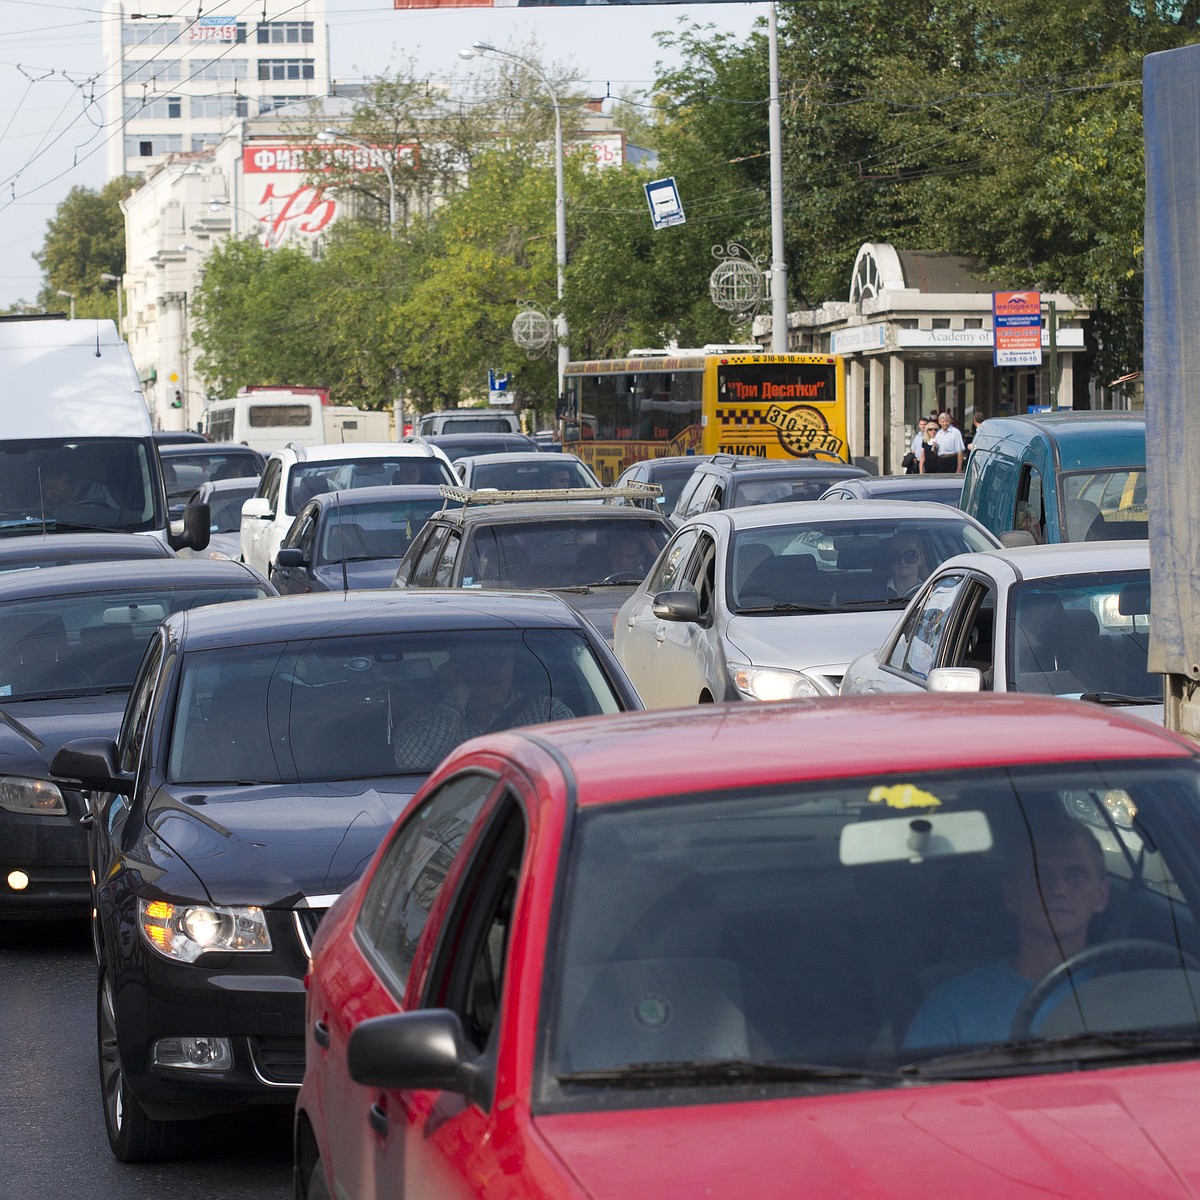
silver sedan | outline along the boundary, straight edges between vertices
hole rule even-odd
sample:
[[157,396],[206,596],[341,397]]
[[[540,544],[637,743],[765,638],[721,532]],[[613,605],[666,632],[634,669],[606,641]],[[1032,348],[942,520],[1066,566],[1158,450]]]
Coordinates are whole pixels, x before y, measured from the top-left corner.
[[614,628],[614,650],[649,708],[739,699],[768,700],[836,694],[847,662],[884,639],[900,611],[934,568],[953,555],[996,547],[996,539],[972,518],[940,504],[872,501],[815,501],[723,510],[693,517],[678,530],[640,586],[619,611]]
[[933,574],[877,650],[863,655],[851,664],[841,683],[841,694],[1001,691],[1057,695],[1125,707],[1157,723],[1162,721],[1162,678],[1147,672],[1150,608],[1149,550],[1147,542],[1086,542],[1016,548],[961,556],[947,561]]

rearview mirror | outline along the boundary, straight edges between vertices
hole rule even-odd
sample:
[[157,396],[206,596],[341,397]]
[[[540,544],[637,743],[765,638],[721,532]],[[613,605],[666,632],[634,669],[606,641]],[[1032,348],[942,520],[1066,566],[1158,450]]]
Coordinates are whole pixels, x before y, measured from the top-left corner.
[[967,667],[941,667],[931,671],[926,679],[927,690],[932,693],[976,693],[982,691],[982,674],[979,669]]
[[134,776],[121,773],[116,766],[116,743],[112,739],[88,738],[66,742],[54,755],[50,765],[51,774],[57,778],[78,780],[84,789],[131,794]]
[[289,547],[278,550],[276,554],[276,565],[281,568],[288,569],[297,568],[306,565],[303,550],[298,547]]
[[273,517],[273,512],[269,498],[256,496],[246,500],[243,504],[241,512],[243,517],[247,517],[260,519]]
[[211,513],[209,504],[205,503],[187,504],[183,510],[182,529],[179,533],[172,529],[169,539],[170,545],[177,550],[187,548],[197,551],[202,551],[209,545],[211,530]]
[[680,622],[695,622],[700,618],[699,596],[692,590],[662,591],[653,597],[652,612],[658,619]]
[[1031,533],[1026,530],[1010,530],[999,533],[999,539],[1003,548],[1016,548],[1037,545],[1036,540]]

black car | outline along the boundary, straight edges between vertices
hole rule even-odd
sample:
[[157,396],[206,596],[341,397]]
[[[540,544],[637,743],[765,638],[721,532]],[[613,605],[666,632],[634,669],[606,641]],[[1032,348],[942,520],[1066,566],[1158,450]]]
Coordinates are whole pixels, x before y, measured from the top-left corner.
[[865,477],[868,473],[861,468],[843,463],[808,459],[785,461],[724,454],[717,454],[694,470],[680,494],[669,519],[677,526],[698,513],[770,503],[816,500],[833,484],[848,479]]
[[444,501],[439,488],[426,485],[395,485],[339,491],[316,496],[301,509],[284,539],[269,572],[272,581],[282,594],[291,594],[389,587],[407,549],[432,514],[442,508]]
[[961,474],[938,474],[889,476],[869,476],[841,481],[828,489],[819,499],[863,499],[933,501],[958,508],[965,476]]
[[500,453],[521,452],[537,452],[543,448],[532,438],[523,434],[508,432],[498,433],[466,433],[425,436],[422,440],[441,449],[452,462],[466,456],[483,456]]
[[273,595],[275,589],[254,571],[235,563],[192,564],[171,558],[90,563],[0,574],[0,919],[84,915],[89,908],[84,798],[77,787],[53,783],[49,762],[66,739],[115,733],[139,662],[154,629],[166,615],[202,605]]
[[[559,594],[611,639],[613,616],[650,569],[673,530],[660,514],[639,508],[539,499],[536,491],[528,493],[528,499],[491,503],[488,493],[462,492],[467,504],[437,512],[407,552],[392,582],[395,588],[454,587],[468,589],[547,589]],[[611,498],[610,490],[596,493]]]
[[104,1112],[111,1149],[124,1162],[170,1156],[187,1137],[187,1120],[255,1105],[292,1104],[303,1073],[304,980],[312,936],[323,913],[358,875],[419,784],[458,739],[516,724],[637,709],[641,702],[601,638],[563,601],[545,594],[498,596],[459,591],[417,595],[382,593],[296,597],[174,615],[161,624],[141,665],[117,739],[77,741],[59,751],[54,772],[94,790],[90,845],[98,954],[98,1037]]
[[0,540],[0,573],[99,561],[175,558],[177,554],[164,542],[151,536],[117,533],[48,533],[40,531]]
[[155,430],[152,435],[156,444],[161,447],[165,445],[206,443],[208,439],[202,433],[190,431]]
[[265,458],[259,451],[237,443],[189,443],[159,445],[158,449],[166,488],[168,504],[173,520],[181,516],[186,499],[203,483],[214,480],[233,479],[258,479],[265,465]]
[[660,496],[643,499],[614,499],[611,503],[619,505],[635,504],[641,507],[654,508],[665,514],[672,514],[680,494],[697,467],[712,460],[712,455],[673,455],[641,460],[626,468],[617,479],[613,486],[619,489],[630,483],[646,483],[659,485],[662,490]]

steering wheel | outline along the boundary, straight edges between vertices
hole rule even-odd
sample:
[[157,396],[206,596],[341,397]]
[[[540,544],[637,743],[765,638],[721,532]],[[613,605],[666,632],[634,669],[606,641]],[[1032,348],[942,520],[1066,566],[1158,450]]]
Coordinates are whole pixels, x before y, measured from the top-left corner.
[[612,584],[641,583],[644,577],[644,575],[635,571],[619,571],[605,577],[601,583],[608,585]]
[[1009,1036],[1012,1041],[1028,1040],[1033,1020],[1047,999],[1069,975],[1105,963],[1114,966],[1117,961],[1131,961],[1149,967],[1183,965],[1192,970],[1200,971],[1200,962],[1180,948],[1149,939],[1131,938],[1101,943],[1078,952],[1059,963],[1038,980],[1022,1002],[1014,1016]]

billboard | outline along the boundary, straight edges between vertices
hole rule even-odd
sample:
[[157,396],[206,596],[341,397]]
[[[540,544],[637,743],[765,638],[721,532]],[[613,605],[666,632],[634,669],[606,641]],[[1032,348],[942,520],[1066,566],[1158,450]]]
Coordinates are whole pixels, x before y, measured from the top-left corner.
[[998,367],[1021,366],[1040,366],[1042,359],[1042,330],[1040,292],[1035,290],[1018,292],[1010,291],[993,293],[994,365]]

